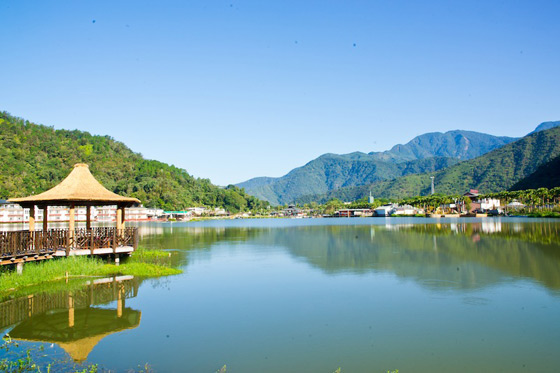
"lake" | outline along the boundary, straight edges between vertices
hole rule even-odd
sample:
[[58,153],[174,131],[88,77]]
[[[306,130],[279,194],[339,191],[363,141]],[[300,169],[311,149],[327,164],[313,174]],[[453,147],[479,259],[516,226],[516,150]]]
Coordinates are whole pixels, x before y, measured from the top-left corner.
[[[473,371],[554,372],[560,365],[560,321],[560,221],[514,218],[449,219],[401,218],[346,218],[337,219],[266,219],[209,221],[189,223],[140,223],[141,245],[169,251],[173,265],[184,269],[184,274],[156,279],[122,278],[100,279],[76,290],[63,289],[1,303],[2,331],[21,341],[21,348],[43,346],[47,355],[93,363],[118,372],[143,367],[145,363],[158,372],[215,372],[226,364],[228,372],[333,372],[340,366],[343,372],[382,372],[397,369],[401,372]],[[73,304],[71,321],[67,306]]]

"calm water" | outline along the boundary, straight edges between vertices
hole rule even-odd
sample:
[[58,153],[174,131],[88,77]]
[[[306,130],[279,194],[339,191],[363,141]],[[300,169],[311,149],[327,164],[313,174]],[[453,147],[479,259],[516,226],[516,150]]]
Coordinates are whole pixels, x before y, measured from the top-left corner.
[[[4,324],[1,329],[24,342],[22,346],[36,346],[42,341],[48,354],[70,357],[121,371],[148,363],[159,372],[214,372],[226,363],[228,372],[332,372],[340,366],[343,372],[385,372],[390,369],[411,372],[455,371],[555,372],[560,365],[558,350],[560,337],[560,220],[488,219],[456,219],[452,220],[360,218],[354,219],[245,220],[141,225],[142,245],[171,251],[173,264],[184,269],[184,274],[160,279],[109,279],[82,288],[35,295],[32,313],[28,297],[3,304]],[[67,307],[70,296],[75,308],[71,323]]]

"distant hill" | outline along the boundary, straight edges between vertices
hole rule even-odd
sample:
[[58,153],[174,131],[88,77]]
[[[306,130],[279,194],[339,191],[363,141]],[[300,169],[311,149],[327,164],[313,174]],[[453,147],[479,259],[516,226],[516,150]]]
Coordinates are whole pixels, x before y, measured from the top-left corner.
[[382,152],[373,152],[369,154],[379,159],[392,160],[397,162],[434,157],[450,157],[462,160],[472,159],[511,142],[516,140],[516,138],[508,137],[501,137],[470,131],[453,130],[443,133],[437,132],[424,134],[416,137],[406,144],[395,145],[392,149]]
[[560,153],[560,126],[551,129],[535,132],[507,145],[474,159],[462,162],[434,173],[427,173],[410,175],[390,180],[381,181],[368,185],[347,188],[343,188],[319,195],[299,197],[298,202],[304,203],[312,201],[324,201],[334,198],[350,201],[358,199],[368,195],[371,190],[375,197],[392,198],[400,198],[418,195],[429,195],[431,186],[430,175],[435,177],[436,192],[447,194],[461,194],[471,188],[477,189],[482,193],[496,192],[514,187],[518,188],[522,180],[526,180],[522,186],[529,185],[533,188],[544,186],[559,186],[557,185],[540,185],[539,181],[557,170]]
[[209,180],[194,178],[184,170],[155,160],[147,160],[124,145],[108,136],[95,136],[81,131],[55,130],[51,127],[40,125],[12,116],[5,112],[0,112],[0,193],[0,198],[25,196],[42,192],[52,187],[66,177],[76,163],[88,163],[94,176],[106,187],[116,193],[138,198],[147,206],[172,210],[201,205],[212,207],[223,207],[232,212],[264,205],[264,203],[234,186],[224,189],[211,184]]
[[513,185],[510,189],[514,190],[537,189],[542,187],[549,188],[560,187],[560,155],[550,161],[539,166],[535,172]]
[[364,185],[383,180],[389,180],[415,173],[433,172],[457,163],[461,160],[474,158],[516,140],[510,137],[500,137],[469,131],[456,130],[443,133],[429,133],[416,137],[406,144],[394,146],[390,151],[366,153],[357,152],[343,155],[333,154],[325,154],[294,170],[282,177],[276,178],[261,177],[252,179],[236,185],[243,188],[250,194],[275,204],[283,204],[293,202],[304,195],[323,194],[340,188]]
[[560,126],[560,121],[551,121],[547,122],[544,122],[537,126],[535,130],[529,133],[530,134],[550,129],[556,127]]

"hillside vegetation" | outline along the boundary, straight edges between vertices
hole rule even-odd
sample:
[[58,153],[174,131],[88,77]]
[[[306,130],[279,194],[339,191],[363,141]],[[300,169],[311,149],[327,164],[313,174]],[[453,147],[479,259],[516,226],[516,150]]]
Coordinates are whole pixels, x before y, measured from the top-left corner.
[[402,144],[396,145],[388,151],[380,152],[373,152],[368,154],[378,159],[392,160],[398,162],[435,157],[450,157],[462,160],[472,159],[516,140],[517,138],[489,135],[472,131],[454,130],[443,133],[437,132],[420,135],[403,145]]
[[554,188],[560,186],[560,155],[550,161],[538,167],[538,169],[532,174],[516,183],[510,190],[519,190],[545,188]]
[[238,184],[251,194],[275,204],[291,203],[305,195],[322,194],[341,188],[371,184],[378,181],[394,179],[403,176],[418,173],[433,172],[457,163],[461,160],[470,159],[514,141],[512,137],[500,137],[469,131],[456,130],[443,133],[427,133],[415,138],[405,145],[397,145],[385,152],[373,152],[368,154],[357,152],[342,155],[334,154],[325,154],[279,178],[260,177]]
[[[343,188],[320,195],[311,195],[300,198],[298,202],[306,203],[312,201],[321,202],[334,198],[350,201],[361,198],[369,194],[370,190],[376,197],[391,198],[402,198],[429,194],[431,185],[430,176],[435,176],[436,192],[446,194],[461,194],[473,187],[483,193],[492,193],[513,188],[516,183],[526,178],[534,182],[516,186],[520,189],[525,188],[554,187],[559,186],[550,179],[551,183],[547,184],[540,184],[545,177],[540,175],[548,175],[558,167],[556,158],[560,155],[560,127],[553,128],[533,133],[518,140],[477,158],[457,164],[434,173],[427,173],[410,175],[387,181],[381,181],[367,185],[349,188]],[[531,177],[537,170],[538,173]]]
[[194,206],[222,207],[233,213],[244,209],[261,207],[266,203],[248,195],[241,189],[233,186],[224,189],[211,184],[209,180],[194,178],[183,169],[157,161],[144,159],[141,155],[132,151],[122,143],[115,140],[108,136],[96,136],[77,130],[56,130],[51,127],[40,125],[12,116],[5,112],[0,113],[0,198],[17,197],[40,193],[54,186],[67,176],[75,163],[88,163],[93,175],[108,189],[119,194],[139,198],[145,206],[162,208],[168,210],[179,209]]

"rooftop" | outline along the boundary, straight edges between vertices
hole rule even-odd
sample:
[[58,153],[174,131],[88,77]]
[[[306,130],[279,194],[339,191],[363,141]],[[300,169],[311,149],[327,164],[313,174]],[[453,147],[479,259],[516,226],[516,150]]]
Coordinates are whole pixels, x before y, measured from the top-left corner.
[[24,205],[29,205],[45,203],[51,204],[67,204],[72,203],[90,205],[122,204],[131,205],[141,202],[135,198],[121,196],[106,189],[103,185],[99,183],[91,173],[87,164],[80,163],[75,165],[73,170],[70,173],[62,182],[50,189],[37,195],[26,197],[9,199],[8,201]]

